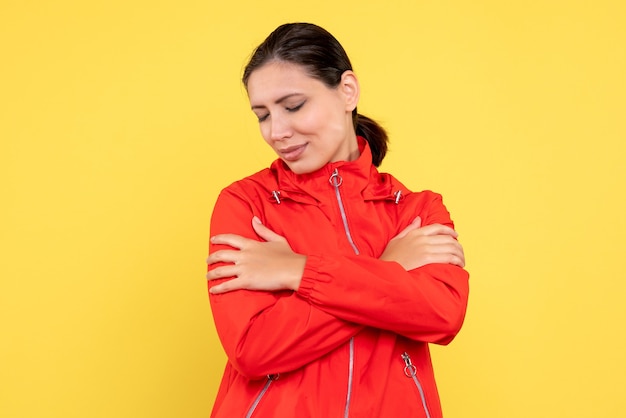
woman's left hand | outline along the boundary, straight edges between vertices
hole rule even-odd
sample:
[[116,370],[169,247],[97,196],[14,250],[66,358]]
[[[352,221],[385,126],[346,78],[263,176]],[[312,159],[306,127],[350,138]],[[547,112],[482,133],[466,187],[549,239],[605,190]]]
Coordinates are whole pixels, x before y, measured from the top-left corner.
[[294,252],[285,238],[275,233],[263,225],[255,215],[252,220],[253,230],[266,242],[254,240],[233,234],[225,234],[217,235],[211,238],[211,243],[225,245],[235,248],[231,250],[220,250],[213,253],[207,258],[207,265],[223,262],[227,264],[208,271],[206,277],[208,281],[233,277],[232,279],[211,287],[209,291],[213,294],[219,294],[241,289],[266,291],[297,290],[300,284],[306,261],[306,256]]

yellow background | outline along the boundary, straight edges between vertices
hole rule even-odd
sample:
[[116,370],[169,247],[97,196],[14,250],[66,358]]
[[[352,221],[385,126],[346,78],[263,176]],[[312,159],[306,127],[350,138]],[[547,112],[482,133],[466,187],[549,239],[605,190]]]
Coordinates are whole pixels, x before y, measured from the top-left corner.
[[174,1],[1,1],[0,6],[0,418],[94,417],[208,417],[225,361],[210,316],[204,277],[209,218],[218,191],[231,182],[269,164],[273,156],[261,139],[238,78],[249,53],[276,25],[288,21],[313,21],[332,31],[348,50],[362,85],[361,112],[382,121],[391,135],[391,152],[383,165],[414,189],[433,189],[442,193],[461,234],[471,274],[471,299],[465,327],[452,346],[433,349],[446,418],[626,417],[626,272],[624,236],[626,232],[626,8],[623,1],[340,1],[298,2],[274,0],[260,2]]

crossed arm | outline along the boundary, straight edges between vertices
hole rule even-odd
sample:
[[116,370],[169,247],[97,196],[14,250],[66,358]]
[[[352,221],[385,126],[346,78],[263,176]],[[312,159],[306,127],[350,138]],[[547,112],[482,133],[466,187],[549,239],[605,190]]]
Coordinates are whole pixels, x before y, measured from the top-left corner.
[[[437,224],[421,227],[421,219],[417,218],[389,242],[380,258],[307,255],[294,253],[285,238],[273,232],[253,216],[251,208],[233,195],[225,194],[218,200],[212,222],[212,231],[219,232],[211,238],[208,278],[215,322],[221,341],[232,364],[243,374],[251,378],[296,369],[340,346],[365,327],[385,329],[416,340],[443,343],[449,342],[457,332],[464,316],[467,293],[467,273],[461,268],[464,264],[463,250],[456,240],[457,234],[449,225]],[[227,220],[249,218],[252,225],[239,222],[235,225]]]
[[[305,255],[295,253],[285,238],[275,233],[261,223],[258,217],[254,216],[251,221],[253,229],[262,241],[247,238],[234,234],[222,234],[211,237],[211,243],[225,245],[234,249],[215,251],[207,258],[207,264],[228,263],[207,272],[207,279],[211,281],[233,277],[232,279],[210,288],[211,293],[218,294],[241,289],[270,291],[289,290],[297,291],[300,285],[307,259]],[[379,259],[386,261],[395,261],[407,271],[429,264],[452,264],[463,268],[465,264],[463,249],[456,239],[458,235],[455,230],[445,225],[435,224],[421,227],[421,218],[417,217],[414,221],[390,241]]]

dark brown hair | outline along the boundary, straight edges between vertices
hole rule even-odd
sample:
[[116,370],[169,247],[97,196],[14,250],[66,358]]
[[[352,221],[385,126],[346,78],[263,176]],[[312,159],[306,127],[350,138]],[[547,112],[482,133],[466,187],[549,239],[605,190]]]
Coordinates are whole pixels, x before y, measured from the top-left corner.
[[[253,71],[272,61],[282,61],[302,65],[310,76],[319,80],[330,88],[336,88],[340,82],[342,74],[346,71],[353,69],[346,52],[334,36],[324,29],[316,25],[308,23],[289,23],[278,27],[256,48],[244,70],[242,80],[246,88],[250,76]],[[388,136],[384,129],[375,121],[365,116],[358,114],[356,107],[352,116],[356,134],[364,137],[369,144],[372,154],[372,161],[375,166],[380,165],[387,151]]]

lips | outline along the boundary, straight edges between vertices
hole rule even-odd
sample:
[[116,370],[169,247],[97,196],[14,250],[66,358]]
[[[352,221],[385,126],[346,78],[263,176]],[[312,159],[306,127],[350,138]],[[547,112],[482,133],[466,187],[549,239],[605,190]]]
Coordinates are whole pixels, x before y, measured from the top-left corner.
[[302,154],[305,150],[308,144],[306,142],[305,144],[286,147],[278,150],[278,154],[282,157],[281,158],[287,161],[294,161],[298,159]]

